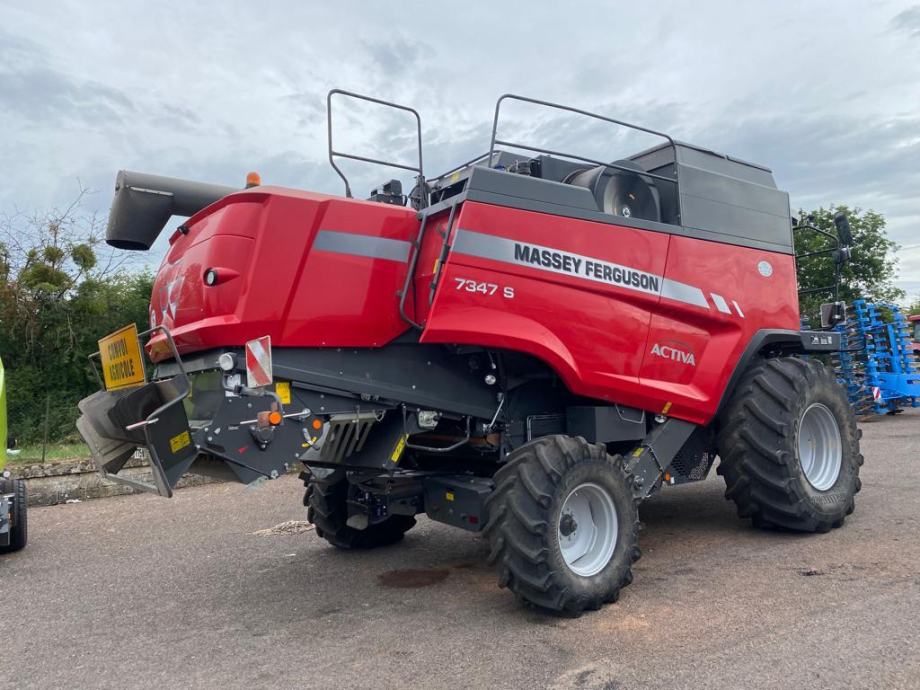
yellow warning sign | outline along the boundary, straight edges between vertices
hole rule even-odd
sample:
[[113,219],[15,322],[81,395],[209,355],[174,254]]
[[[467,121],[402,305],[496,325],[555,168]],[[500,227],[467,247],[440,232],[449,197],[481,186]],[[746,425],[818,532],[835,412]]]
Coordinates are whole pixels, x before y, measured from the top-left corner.
[[390,457],[392,463],[397,464],[404,450],[406,443],[407,439],[407,435],[402,435],[398,441]]
[[106,390],[114,390],[143,384],[147,381],[141,354],[136,324],[132,324],[102,338],[98,342],[101,363]]
[[186,430],[170,439],[170,450],[174,454],[191,444],[190,434],[188,430]]
[[289,405],[291,402],[291,386],[290,382],[280,381],[275,383],[275,391],[283,405]]

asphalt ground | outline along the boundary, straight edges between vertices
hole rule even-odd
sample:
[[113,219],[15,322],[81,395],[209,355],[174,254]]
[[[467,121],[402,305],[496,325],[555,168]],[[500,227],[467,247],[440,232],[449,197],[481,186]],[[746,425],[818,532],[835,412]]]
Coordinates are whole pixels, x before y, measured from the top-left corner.
[[616,604],[572,620],[522,608],[484,564],[485,543],[477,536],[422,519],[401,545],[362,554],[336,551],[312,533],[257,533],[289,520],[304,520],[301,483],[289,476],[252,490],[234,484],[186,488],[171,500],[145,495],[34,509],[30,513],[30,545],[22,552],[0,558],[0,688],[177,688],[606,688],[879,688],[920,687],[920,412],[863,423],[863,489],[847,525],[828,534],[805,536],[757,531],[737,518],[719,479],[667,490],[641,507],[643,558],[634,566],[635,579]]

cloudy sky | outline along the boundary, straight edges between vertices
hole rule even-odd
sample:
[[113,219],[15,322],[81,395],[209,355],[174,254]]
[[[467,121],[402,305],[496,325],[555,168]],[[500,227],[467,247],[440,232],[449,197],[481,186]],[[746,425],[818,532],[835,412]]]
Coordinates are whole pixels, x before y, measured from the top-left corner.
[[[888,216],[890,235],[900,243],[901,286],[920,295],[920,3],[891,0],[800,2],[548,2],[390,3],[278,1],[242,2],[0,1],[0,213],[40,211],[69,203],[82,185],[96,191],[86,202],[87,210],[107,210],[117,169],[123,168],[240,186],[249,170],[259,170],[266,182],[336,193],[343,188],[326,161],[325,93],[336,86],[406,103],[422,112],[426,172],[433,174],[486,150],[495,98],[509,91],[566,103],[669,132],[672,136],[770,166],[797,208],[839,203],[874,209]],[[343,106],[339,145],[407,160],[413,157],[411,122],[366,108],[346,113]],[[609,142],[606,133],[520,111],[509,111],[509,127],[530,134],[547,134],[587,147],[579,152],[598,155]],[[387,171],[352,168],[356,195],[387,177]]]

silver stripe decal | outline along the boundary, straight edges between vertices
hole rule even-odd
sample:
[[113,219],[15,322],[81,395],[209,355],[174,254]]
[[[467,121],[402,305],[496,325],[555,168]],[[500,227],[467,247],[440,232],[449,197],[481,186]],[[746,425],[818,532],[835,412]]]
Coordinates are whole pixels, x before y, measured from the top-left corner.
[[744,314],[738,302],[733,300],[732,303],[735,308],[736,309],[738,314],[741,318],[745,318]]
[[661,297],[686,303],[710,310],[711,308],[703,292],[700,288],[671,279],[665,278],[662,286]]
[[[452,252],[518,265],[581,278],[604,284],[654,295],[700,307],[709,310],[710,306],[703,292],[699,288],[654,274],[592,257],[460,228],[455,237]],[[527,260],[535,254],[544,252],[558,256],[558,266],[546,265],[541,261]],[[527,255],[521,256],[525,250]]]
[[723,313],[731,314],[731,312],[726,301],[722,296],[715,293],[711,293],[714,302],[718,310]]
[[314,249],[365,257],[391,260],[401,262],[407,262],[412,244],[407,241],[364,235],[354,233],[328,230],[319,230],[313,245]]

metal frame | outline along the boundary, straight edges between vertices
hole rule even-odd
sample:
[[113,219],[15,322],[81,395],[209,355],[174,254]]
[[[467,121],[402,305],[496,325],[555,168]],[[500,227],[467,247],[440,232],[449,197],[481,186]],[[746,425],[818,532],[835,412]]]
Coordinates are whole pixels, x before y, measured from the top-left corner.
[[[796,231],[805,230],[812,231],[829,238],[834,242],[833,246],[827,248],[793,255],[797,264],[800,259],[826,255],[832,255],[844,248],[837,235],[807,223],[800,222],[793,227],[793,236]],[[804,295],[825,292],[832,292],[834,302],[838,301],[843,261],[837,260],[835,264],[835,282],[831,285],[797,290],[799,295]]]
[[[498,100],[495,107],[488,159],[491,163],[496,145],[504,146],[576,160],[592,164],[621,170],[674,184],[676,197],[678,218],[683,218],[677,171],[677,147],[673,138],[668,134],[569,106],[513,94],[503,94]],[[497,134],[501,105],[504,100],[514,100],[573,113],[616,125],[632,129],[665,139],[674,151],[675,177],[669,177],[649,172],[638,173],[633,169],[610,162],[606,162],[545,148],[497,138]]]
[[[165,471],[154,447],[150,434],[149,428],[159,421],[159,417],[164,411],[177,404],[181,404],[191,391],[191,384],[171,332],[165,326],[159,325],[138,333],[138,340],[147,335],[159,331],[164,334],[179,372],[174,378],[179,378],[182,385],[179,395],[156,408],[144,419],[129,425],[124,430],[129,431],[143,428],[145,443],[149,453],[151,467],[156,486],[138,480],[122,477],[99,468],[100,473],[106,478],[147,491],[152,491],[166,497],[172,497],[172,491],[168,484],[162,481],[165,477]],[[94,359],[101,358],[100,351],[88,355],[94,372],[104,391],[105,386]]]
[[[183,394],[174,401],[168,404],[164,404],[148,416],[147,424],[152,424],[156,421],[149,418],[159,413],[173,404],[187,397],[190,387],[190,381],[177,348],[170,330],[164,326],[159,325],[138,333],[138,340],[145,336],[157,331],[161,331],[166,338],[177,367],[178,367],[178,376],[181,376],[185,386],[185,390]],[[95,375],[102,389],[106,391],[104,381],[98,370],[95,359],[101,359],[101,354],[98,350],[88,356]],[[134,428],[141,428],[134,425],[130,425]],[[142,346],[140,351],[144,351]]]
[[[416,172],[416,181],[421,194],[424,195],[425,189],[425,180],[423,170],[422,137],[420,115],[415,109],[395,103],[339,89],[331,89],[327,95],[328,156],[331,166],[342,179],[345,185],[346,197],[353,198],[352,192],[348,179],[336,164],[334,158],[339,157]],[[366,157],[335,150],[333,143],[333,118],[332,99],[334,95],[339,95],[390,107],[411,113],[416,118],[418,143],[418,168],[399,163]]]
[[[405,445],[408,448],[430,453],[446,453],[457,449],[468,443],[471,437],[471,420],[469,416],[466,416],[465,436],[461,440],[447,446],[441,447],[426,446],[419,444],[414,444],[406,440]],[[408,414],[405,404],[402,407],[402,414],[403,430],[407,440],[412,434],[409,432],[408,423]]]

